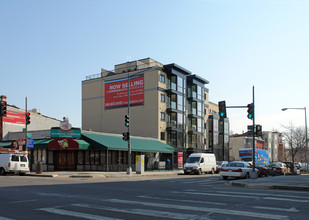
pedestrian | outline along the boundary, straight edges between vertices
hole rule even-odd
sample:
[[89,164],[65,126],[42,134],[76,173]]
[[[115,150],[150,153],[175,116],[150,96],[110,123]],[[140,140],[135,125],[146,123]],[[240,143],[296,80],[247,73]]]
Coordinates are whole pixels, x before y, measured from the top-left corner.
[[166,168],[169,169],[170,169],[170,161],[169,157],[166,161]]

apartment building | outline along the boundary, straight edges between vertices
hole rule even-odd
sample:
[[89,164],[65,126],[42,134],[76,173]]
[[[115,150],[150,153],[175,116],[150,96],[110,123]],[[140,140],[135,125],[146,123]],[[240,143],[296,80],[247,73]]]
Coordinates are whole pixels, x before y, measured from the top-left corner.
[[[210,83],[205,79],[174,63],[170,64],[164,65],[150,58],[146,58],[121,64],[115,65],[113,71],[102,69],[100,74],[91,75],[86,77],[86,80],[82,81],[82,129],[103,132],[120,134],[127,131],[127,127],[124,126],[125,115],[129,114],[130,134],[134,136],[149,137],[157,139],[173,147],[176,153],[183,152],[185,157],[194,152],[200,152],[213,151],[213,146],[209,144],[207,124],[210,115],[218,115],[218,107],[216,104],[209,102],[209,89],[205,86]],[[128,93],[130,106],[128,109]],[[216,139],[215,143],[220,142]]]

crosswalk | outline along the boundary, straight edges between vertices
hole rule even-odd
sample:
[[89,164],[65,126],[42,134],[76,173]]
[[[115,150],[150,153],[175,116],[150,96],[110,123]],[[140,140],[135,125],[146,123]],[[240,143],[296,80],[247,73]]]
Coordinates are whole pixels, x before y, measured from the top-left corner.
[[[309,203],[309,198],[307,194],[299,194],[295,193],[291,194],[286,193],[274,194],[259,191],[238,189],[230,191],[226,188],[215,187],[211,188],[207,187],[181,187],[177,190],[168,190],[164,192],[167,194],[158,194],[146,193],[129,197],[126,196],[114,198],[102,198],[88,199],[85,197],[55,193],[35,193],[40,196],[65,199],[74,197],[77,200],[61,203],[55,206],[40,206],[33,209],[42,218],[49,217],[46,219],[92,219],[96,220],[145,219],[193,219],[197,220],[222,219],[261,219],[284,220],[291,219],[291,217],[300,213],[299,209],[289,205],[282,207],[275,204],[281,202],[288,204],[297,203],[302,207]],[[220,181],[216,178],[183,178],[177,179],[154,180],[157,182],[170,183],[182,184],[185,186],[204,184],[212,185],[225,184],[225,181]],[[13,220],[13,219],[0,216],[0,220]],[[235,201],[243,205],[234,205]]]
[[[289,219],[288,216],[281,214],[275,214],[261,213],[258,209],[262,207],[257,207],[255,211],[247,211],[231,209],[219,207],[220,208],[212,207],[208,207],[204,204],[203,206],[198,206],[186,203],[184,204],[166,203],[166,201],[150,200],[144,201],[136,199],[135,200],[117,199],[103,199],[100,204],[78,203],[74,203],[69,205],[41,208],[37,210],[58,216],[77,217],[82,219],[111,220],[128,219],[120,215],[121,214],[133,215],[135,219],[155,218],[164,219],[210,219],[208,214],[217,214],[236,217],[264,219],[282,220]],[[83,209],[83,212],[79,211]]]

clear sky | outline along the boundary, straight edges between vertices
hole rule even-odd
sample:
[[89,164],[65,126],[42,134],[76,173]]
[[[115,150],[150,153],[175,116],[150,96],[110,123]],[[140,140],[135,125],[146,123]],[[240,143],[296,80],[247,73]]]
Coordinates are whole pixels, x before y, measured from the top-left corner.
[[[114,65],[126,62],[129,55],[132,61],[149,57],[163,64],[175,63],[204,78],[211,82],[206,86],[210,92],[210,101],[215,103],[225,99],[227,106],[245,106],[252,101],[252,87],[255,86],[256,123],[262,125],[264,130],[283,130],[282,125],[287,125],[291,122],[296,126],[305,126],[304,110],[296,110],[280,111],[284,107],[295,107],[300,108],[309,107],[309,0],[303,0],[108,0],[0,0],[0,25],[1,29],[0,40],[0,66],[1,80],[0,95],[6,95],[9,104],[25,109],[25,97],[28,97],[28,109],[39,108],[42,114],[59,119],[67,115],[74,127],[81,127],[81,81],[85,80],[87,75],[99,73],[101,68],[112,70]],[[231,130],[236,134],[246,130],[248,125],[253,123],[247,117],[246,108],[242,109],[228,109],[227,114],[230,119]]]

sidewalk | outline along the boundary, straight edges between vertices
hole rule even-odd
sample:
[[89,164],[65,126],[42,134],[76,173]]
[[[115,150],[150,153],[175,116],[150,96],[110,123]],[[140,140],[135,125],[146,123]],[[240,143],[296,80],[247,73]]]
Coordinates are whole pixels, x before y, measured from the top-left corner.
[[309,191],[309,174],[303,174],[301,175],[287,175],[283,176],[265,177],[254,179],[249,179],[233,180],[228,183],[233,186],[252,188],[256,188],[275,189],[290,190],[305,191]]
[[[233,186],[239,187],[256,188],[273,189],[290,190],[305,191],[309,191],[309,174],[304,174],[300,175],[290,175],[269,177],[265,177],[254,179],[241,179],[229,180],[227,183]],[[79,178],[96,178],[131,177],[149,176],[170,175],[179,175],[183,174],[183,170],[162,170],[158,171],[147,171],[142,174],[136,174],[133,170],[130,176],[125,172],[114,172],[82,171],[61,171],[47,172],[43,172],[39,174],[33,172],[26,174],[26,176],[45,177],[56,177]]]
[[174,175],[183,174],[183,170],[160,170],[156,171],[146,171],[142,174],[135,174],[137,173],[132,171],[131,175],[129,175],[125,172],[109,172],[89,171],[62,171],[44,172],[37,174],[39,173],[33,172],[27,173],[26,176],[47,177],[58,177],[79,178],[89,178],[104,177],[108,178],[112,177],[116,177],[141,176],[148,176],[169,175]]

